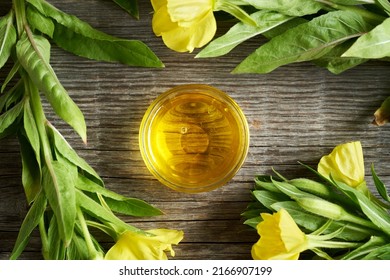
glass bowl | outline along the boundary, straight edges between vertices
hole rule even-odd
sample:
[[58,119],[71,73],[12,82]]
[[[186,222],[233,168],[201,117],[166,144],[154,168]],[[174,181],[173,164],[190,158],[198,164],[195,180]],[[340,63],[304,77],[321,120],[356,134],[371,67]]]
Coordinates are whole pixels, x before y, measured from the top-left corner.
[[222,186],[232,179],[244,162],[249,148],[249,130],[246,118],[237,103],[225,93],[216,88],[207,85],[197,84],[188,84],[174,87],[160,95],[148,108],[141,122],[139,134],[139,144],[142,157],[149,171],[163,184],[177,191],[192,193],[198,193],[212,190]]

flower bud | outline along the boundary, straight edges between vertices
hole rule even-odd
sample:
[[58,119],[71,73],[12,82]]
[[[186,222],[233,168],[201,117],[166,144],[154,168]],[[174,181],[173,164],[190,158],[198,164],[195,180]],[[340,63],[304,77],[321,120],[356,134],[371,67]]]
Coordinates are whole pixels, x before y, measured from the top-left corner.
[[318,215],[327,218],[335,220],[341,220],[346,212],[342,207],[336,204],[330,202],[323,199],[312,197],[303,197],[301,198],[297,198],[296,201],[301,207],[307,211]]
[[323,184],[309,179],[303,178],[296,178],[298,179],[293,179],[288,182],[293,185],[299,189],[299,190],[319,196],[325,198],[330,197],[331,193],[328,187]]
[[389,97],[381,104],[380,108],[379,108],[375,111],[374,116],[373,124],[380,126],[381,126],[389,122],[390,120],[390,97]]

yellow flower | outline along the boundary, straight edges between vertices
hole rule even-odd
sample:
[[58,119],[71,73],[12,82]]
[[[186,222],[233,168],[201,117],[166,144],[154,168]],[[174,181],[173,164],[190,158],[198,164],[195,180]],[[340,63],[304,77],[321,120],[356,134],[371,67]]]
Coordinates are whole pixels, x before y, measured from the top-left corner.
[[288,212],[284,209],[280,209],[277,213],[272,214],[264,213],[261,214],[263,221],[257,225],[258,234],[260,235],[260,239],[252,247],[252,258],[256,260],[297,260],[302,252],[307,250],[311,250],[322,258],[331,259],[327,254],[323,252],[320,248],[353,248],[361,245],[361,243],[336,241],[332,240],[334,238],[343,230],[341,228],[332,233],[324,235],[319,235],[322,233],[328,228],[330,224],[331,219],[315,232],[308,234],[303,233]]
[[213,11],[214,5],[214,0],[151,0],[152,5],[155,12],[153,16],[152,24],[153,30],[156,36],[161,36],[166,46],[178,52],[191,52],[196,48],[202,47],[210,41],[214,37],[217,27]]
[[170,252],[171,256],[176,255],[172,248],[172,244],[177,245],[183,238],[183,232],[181,231],[165,229],[156,229],[147,231],[146,232],[152,235],[144,235],[129,231],[124,232],[119,238],[115,245],[108,251],[105,257],[106,260],[168,260],[166,252]]
[[360,142],[356,141],[343,144],[336,146],[332,152],[328,155],[322,157],[319,163],[317,168],[318,172],[324,176],[324,177],[329,178],[330,176],[337,181],[343,182],[351,187],[357,187],[365,182],[364,177],[365,173],[364,168],[364,164],[362,147]]
[[301,231],[287,211],[283,209],[274,214],[262,213],[261,216],[264,220],[257,225],[258,233],[260,237],[259,241],[253,245],[251,253],[252,253],[252,258],[256,260],[269,260],[273,259],[286,260],[295,260],[299,258],[300,253],[308,249],[308,241],[305,234]]

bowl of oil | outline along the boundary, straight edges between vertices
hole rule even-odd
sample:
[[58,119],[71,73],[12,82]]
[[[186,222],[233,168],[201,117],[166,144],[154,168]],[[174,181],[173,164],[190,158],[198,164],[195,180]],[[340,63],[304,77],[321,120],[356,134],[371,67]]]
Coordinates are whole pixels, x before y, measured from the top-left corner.
[[199,84],[189,84],[177,86],[161,94],[148,108],[141,122],[139,134],[139,142],[141,154],[147,168],[161,183],[177,191],[192,193],[198,193],[212,190],[222,186],[232,179],[244,163],[249,147],[249,128],[244,114],[236,102],[225,93],[215,87]]

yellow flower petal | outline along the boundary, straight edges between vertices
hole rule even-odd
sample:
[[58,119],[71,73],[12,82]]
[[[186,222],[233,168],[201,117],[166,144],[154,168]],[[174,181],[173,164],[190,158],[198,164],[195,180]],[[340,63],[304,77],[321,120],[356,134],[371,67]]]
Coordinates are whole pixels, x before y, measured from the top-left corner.
[[168,250],[174,257],[174,252],[172,248],[172,244],[177,245],[183,238],[183,231],[164,229],[146,231],[152,235],[144,235],[129,231],[124,232],[113,247],[106,253],[105,259],[108,260],[168,260],[166,253]]
[[178,24],[171,21],[166,6],[163,6],[156,11],[152,19],[152,26],[153,30],[157,37],[158,36],[162,36],[163,33],[168,32],[177,28],[178,28]]
[[361,184],[364,180],[365,171],[364,170],[364,164],[362,147],[360,141],[351,142],[336,146],[330,154],[322,157],[318,165],[317,169],[319,173],[328,178],[332,176],[335,180],[343,182],[348,185],[352,187],[356,187]]
[[167,32],[162,33],[163,40],[167,47],[179,52],[192,52],[195,48],[199,48],[203,46],[209,42],[214,36],[216,31],[216,22],[212,12],[210,12],[195,25],[188,28],[179,26]]
[[301,231],[287,211],[283,209],[274,214],[262,213],[261,216],[264,220],[259,223],[257,227],[260,238],[258,242],[252,246],[252,259],[259,259],[263,260],[272,259],[288,260],[293,259],[298,259],[301,252],[307,249],[308,245],[306,235]]
[[180,52],[191,52],[196,48],[202,47],[210,41],[211,41],[215,34],[217,27],[213,11],[214,0],[202,0],[198,1],[192,0],[185,1],[171,0],[160,2],[156,0],[151,1],[155,11],[152,23],[154,33],[158,36],[161,36],[166,46],[173,50]]
[[187,1],[179,0],[169,0],[167,4],[168,11],[173,22],[191,22],[196,21],[203,17],[206,14],[213,10],[214,0],[185,0]]

